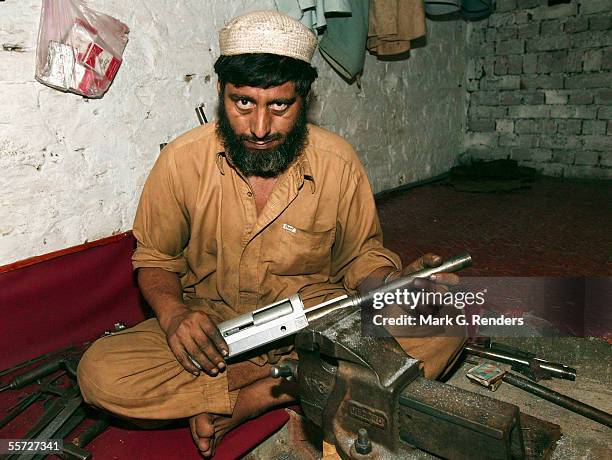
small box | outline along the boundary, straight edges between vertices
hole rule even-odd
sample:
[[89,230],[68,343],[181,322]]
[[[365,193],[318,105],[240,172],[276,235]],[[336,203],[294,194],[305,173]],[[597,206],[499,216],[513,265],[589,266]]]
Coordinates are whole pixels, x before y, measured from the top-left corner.
[[472,368],[467,372],[466,376],[471,380],[494,391],[500,386],[503,376],[506,372],[506,371],[490,363],[482,363]]

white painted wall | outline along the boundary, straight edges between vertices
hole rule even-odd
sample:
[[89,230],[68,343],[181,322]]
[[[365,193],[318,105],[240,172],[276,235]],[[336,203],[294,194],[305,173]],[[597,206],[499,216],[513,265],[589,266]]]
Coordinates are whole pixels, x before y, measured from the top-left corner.
[[[130,229],[143,183],[159,151],[158,145],[197,125],[194,108],[204,101],[208,118],[213,118],[216,97],[213,64],[218,55],[217,30],[230,18],[245,11],[273,8],[273,0],[131,0],[92,0],[88,4],[127,23],[131,31],[122,66],[109,92],[100,100],[89,100],[45,87],[34,80],[34,61],[41,0],[9,0],[0,3],[0,265],[101,238]],[[312,112],[313,121],[348,138],[357,148],[368,170],[375,192],[443,173],[452,165],[460,149],[463,134],[464,89],[460,87],[464,72],[464,23],[454,22],[428,23],[428,46],[413,51],[411,59],[385,63],[368,56],[361,90],[342,81],[318,55],[314,58],[321,75],[315,86],[318,101]],[[186,74],[195,74],[191,81],[185,81]],[[8,51],[16,45],[23,51]]]

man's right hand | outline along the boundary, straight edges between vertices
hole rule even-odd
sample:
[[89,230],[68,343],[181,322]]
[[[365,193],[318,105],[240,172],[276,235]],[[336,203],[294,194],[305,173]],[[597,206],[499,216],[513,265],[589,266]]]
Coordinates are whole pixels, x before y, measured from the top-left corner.
[[228,347],[216,325],[208,315],[200,311],[192,310],[186,306],[164,321],[160,321],[160,325],[166,334],[168,345],[180,364],[189,372],[198,376],[201,370],[209,375],[214,376],[225,369],[224,357],[228,352]]
[[216,375],[225,368],[223,353],[227,354],[229,349],[213,320],[203,312],[190,309],[182,300],[182,287],[177,273],[154,267],[143,267],[138,270],[138,280],[139,286],[145,298],[154,311],[158,319],[160,326],[165,333],[169,347],[181,365],[189,372],[197,376],[202,370],[212,376]]

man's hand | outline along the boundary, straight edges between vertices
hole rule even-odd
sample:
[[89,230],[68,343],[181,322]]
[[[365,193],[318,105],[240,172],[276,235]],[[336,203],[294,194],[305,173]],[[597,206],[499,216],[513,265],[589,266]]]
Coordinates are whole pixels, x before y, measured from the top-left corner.
[[[438,273],[426,278],[417,278],[413,284],[414,288],[421,289],[425,291],[441,293],[443,294],[449,291],[449,287],[455,286],[459,284],[459,277],[453,273]],[[432,268],[441,265],[443,261],[442,257],[431,253],[427,253],[405,267],[400,276],[408,276],[415,272],[428,268]],[[428,314],[436,312],[441,307],[438,305],[421,305],[417,307],[417,311]]]
[[223,356],[227,355],[228,347],[216,325],[208,315],[200,311],[192,310],[186,307],[166,321],[160,321],[160,325],[166,334],[168,344],[172,352],[183,367],[189,372],[197,376],[202,370],[213,377],[226,368]]
[[[436,286],[436,292],[446,292],[450,286],[455,286],[459,284],[459,277],[453,273],[439,273],[429,277],[428,279],[421,279],[417,280],[416,287],[424,287],[424,285],[431,287]],[[440,256],[431,253],[427,253],[405,267],[402,272],[402,276],[406,276],[423,269],[436,267],[442,264],[443,260]]]
[[224,369],[225,365],[222,355],[228,353],[228,347],[214,322],[209,316],[202,312],[190,309],[182,300],[182,287],[177,273],[167,271],[160,268],[153,268],[143,267],[138,270],[138,280],[141,291],[149,304],[155,312],[161,328],[165,333],[169,347],[181,365],[190,373],[197,375],[203,370],[210,375],[217,375],[219,371]]

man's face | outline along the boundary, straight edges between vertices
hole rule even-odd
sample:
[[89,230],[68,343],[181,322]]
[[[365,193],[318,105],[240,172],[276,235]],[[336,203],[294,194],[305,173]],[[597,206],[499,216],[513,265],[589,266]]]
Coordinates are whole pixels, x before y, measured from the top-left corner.
[[294,82],[287,82],[279,86],[267,88],[243,86],[238,87],[228,82],[220,93],[218,117],[219,121],[218,131],[224,143],[227,154],[236,168],[248,176],[273,177],[277,176],[289,167],[294,160],[302,151],[305,144],[307,132],[306,123],[306,108],[301,97],[296,94]]

